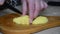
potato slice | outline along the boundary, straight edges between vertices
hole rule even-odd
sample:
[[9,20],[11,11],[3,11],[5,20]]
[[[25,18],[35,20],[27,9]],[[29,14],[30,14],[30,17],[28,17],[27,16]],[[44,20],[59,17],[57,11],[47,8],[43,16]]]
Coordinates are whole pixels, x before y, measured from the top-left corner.
[[14,22],[17,24],[24,24],[22,25],[26,24],[24,25],[29,25],[29,18],[26,14],[25,16],[21,16],[13,19],[13,23]]
[[40,16],[38,17],[34,20],[32,24],[44,24],[48,22],[48,18],[43,16]]

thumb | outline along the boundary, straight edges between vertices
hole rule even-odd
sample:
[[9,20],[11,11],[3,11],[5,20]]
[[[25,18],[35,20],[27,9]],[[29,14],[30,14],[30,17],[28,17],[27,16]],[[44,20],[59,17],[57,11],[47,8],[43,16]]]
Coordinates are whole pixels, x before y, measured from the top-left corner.
[[0,0],[0,5],[3,5],[5,0]]

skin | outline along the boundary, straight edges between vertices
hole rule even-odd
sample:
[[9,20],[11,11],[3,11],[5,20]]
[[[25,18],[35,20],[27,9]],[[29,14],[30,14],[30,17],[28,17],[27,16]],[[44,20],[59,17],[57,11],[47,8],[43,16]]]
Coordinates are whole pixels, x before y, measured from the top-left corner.
[[[32,23],[33,19],[37,17],[39,13],[40,12],[45,9],[46,9],[48,5],[42,0],[22,0],[22,5],[23,3],[22,8],[23,13],[22,11],[23,15],[23,16],[27,14],[27,11],[29,11],[29,16],[30,20],[29,18],[30,23]],[[5,0],[0,0],[0,5],[3,5]]]
[[[29,14],[30,20],[29,19],[30,23],[32,23],[33,19],[37,17],[39,13],[40,12],[45,9],[46,9],[48,5],[47,4],[47,3],[42,0],[22,0],[23,5],[22,6],[23,15],[26,15],[28,10],[29,10]],[[28,6],[27,4],[28,2]]]
[[5,0],[0,0],[0,5],[3,5]]

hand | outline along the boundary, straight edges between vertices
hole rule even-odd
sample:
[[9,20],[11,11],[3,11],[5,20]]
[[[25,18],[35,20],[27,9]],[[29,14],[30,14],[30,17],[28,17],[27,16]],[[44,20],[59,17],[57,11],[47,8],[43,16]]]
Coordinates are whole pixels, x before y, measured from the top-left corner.
[[5,0],[0,0],[0,5],[3,5]]
[[30,20],[29,20],[31,24],[33,20],[33,19],[37,17],[39,13],[40,12],[42,12],[40,11],[47,8],[47,4],[42,0],[22,0],[23,6],[22,4],[23,9],[22,7],[23,11],[22,9],[23,13],[23,15],[26,15],[28,10],[29,10],[29,12]]

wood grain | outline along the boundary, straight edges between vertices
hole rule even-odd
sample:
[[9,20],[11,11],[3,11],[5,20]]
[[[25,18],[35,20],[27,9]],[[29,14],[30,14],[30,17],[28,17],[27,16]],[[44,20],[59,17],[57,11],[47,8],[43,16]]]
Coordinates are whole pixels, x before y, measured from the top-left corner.
[[27,25],[29,26],[25,25],[20,25],[22,24],[18,25],[13,22],[13,18],[19,17],[21,15],[19,14],[13,14],[15,13],[6,15],[0,17],[0,25],[1,31],[5,34],[28,34],[40,31],[45,30],[51,28],[60,26],[60,16],[46,16],[48,19],[49,20],[48,23],[47,23],[43,25]]

